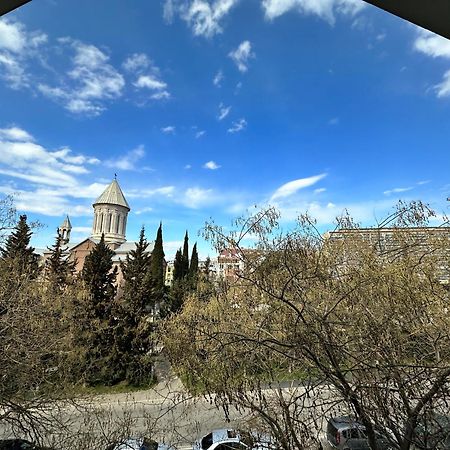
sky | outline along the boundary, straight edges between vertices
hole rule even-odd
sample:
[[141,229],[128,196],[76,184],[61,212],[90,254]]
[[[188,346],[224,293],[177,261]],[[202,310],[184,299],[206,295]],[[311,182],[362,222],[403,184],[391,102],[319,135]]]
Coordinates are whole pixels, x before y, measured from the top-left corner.
[[211,219],[228,229],[232,220],[254,207],[272,205],[280,209],[282,226],[289,228],[299,213],[309,212],[323,231],[334,228],[335,220],[345,209],[363,226],[373,225],[391,210],[398,200],[423,200],[440,214],[449,212],[450,180],[450,42],[359,0],[191,0],[76,1],[35,0],[0,19],[0,196],[13,195],[18,211],[45,225],[33,235],[32,245],[43,248],[53,243],[57,227],[68,213],[73,226],[72,243],[90,236],[93,216],[92,204],[116,175],[130,206],[126,239],[136,240],[143,225],[150,240],[162,220],[166,259],[172,259],[187,229],[191,245],[198,240],[201,258],[216,254],[197,232]]

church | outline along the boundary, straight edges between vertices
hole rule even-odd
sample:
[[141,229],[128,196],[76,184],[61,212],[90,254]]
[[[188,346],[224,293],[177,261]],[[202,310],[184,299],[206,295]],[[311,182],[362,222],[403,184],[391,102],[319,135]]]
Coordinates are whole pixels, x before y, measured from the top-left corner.
[[[126,230],[128,214],[130,211],[130,207],[124,195],[116,178],[115,178],[93,204],[94,212],[93,224],[91,236],[78,243],[74,244],[70,244],[70,237],[72,226],[68,215],[58,229],[58,234],[62,237],[62,242],[67,248],[68,258],[76,263],[75,267],[77,272],[81,271],[86,257],[100,240],[103,233],[106,244],[114,251],[113,263],[118,269],[118,277],[117,282],[119,285],[122,279],[122,274],[120,268],[120,261],[124,261],[128,253],[135,248],[135,242],[126,240]],[[151,253],[155,243],[151,241],[146,249]],[[44,260],[50,255],[50,251],[44,252]]]

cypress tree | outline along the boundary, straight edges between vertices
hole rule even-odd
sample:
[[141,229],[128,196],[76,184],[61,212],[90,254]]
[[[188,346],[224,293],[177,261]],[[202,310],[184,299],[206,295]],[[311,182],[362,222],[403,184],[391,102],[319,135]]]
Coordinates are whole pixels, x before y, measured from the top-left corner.
[[9,265],[10,267],[15,269],[14,273],[20,276],[27,274],[32,278],[36,277],[38,273],[38,266],[37,255],[34,254],[34,248],[29,245],[32,233],[31,229],[27,223],[27,215],[21,215],[19,221],[16,225],[14,230],[8,237],[4,247],[1,251],[3,261]]
[[141,311],[145,308],[150,306],[152,302],[149,284],[149,277],[151,258],[148,248],[148,243],[145,237],[145,229],[142,227],[139,240],[136,244],[136,248],[132,250],[128,253],[124,262],[121,262],[121,268],[124,280],[124,295],[128,301],[133,301],[134,305],[132,309]]
[[191,287],[194,289],[196,288],[198,277],[198,266],[199,264],[197,248],[197,243],[195,243],[193,247],[190,265],[189,270],[189,278],[191,283]]
[[181,248],[177,250],[174,262],[174,270],[173,277],[174,281],[183,279],[183,259],[182,255]]
[[153,250],[151,254],[151,271],[152,277],[154,281],[154,288],[162,294],[164,287],[164,255],[162,233],[162,223],[160,223],[157,234]]
[[188,276],[189,272],[189,255],[188,240],[189,240],[188,236],[188,232],[186,230],[184,241],[182,259],[182,278],[184,278]]

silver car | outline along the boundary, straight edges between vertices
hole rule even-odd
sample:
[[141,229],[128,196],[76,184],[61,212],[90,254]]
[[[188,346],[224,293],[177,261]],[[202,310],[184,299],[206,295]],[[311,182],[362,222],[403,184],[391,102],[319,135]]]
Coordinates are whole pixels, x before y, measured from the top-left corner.
[[216,429],[196,441],[193,446],[193,450],[268,450],[274,447],[272,440],[270,436],[259,434],[255,432],[247,432],[231,429]]

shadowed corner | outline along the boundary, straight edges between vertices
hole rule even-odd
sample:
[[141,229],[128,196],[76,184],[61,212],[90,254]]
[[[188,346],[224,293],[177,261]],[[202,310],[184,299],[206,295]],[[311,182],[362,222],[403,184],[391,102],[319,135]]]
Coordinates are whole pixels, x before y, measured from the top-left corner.
[[2,16],[14,10],[27,3],[31,1],[32,0],[2,0],[0,3],[0,16]]

